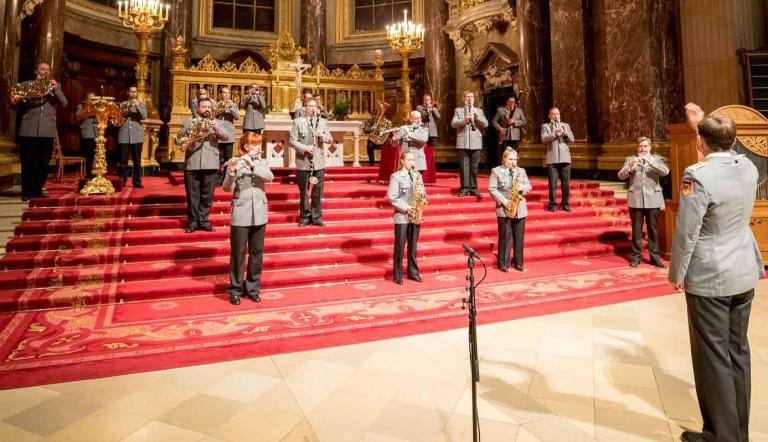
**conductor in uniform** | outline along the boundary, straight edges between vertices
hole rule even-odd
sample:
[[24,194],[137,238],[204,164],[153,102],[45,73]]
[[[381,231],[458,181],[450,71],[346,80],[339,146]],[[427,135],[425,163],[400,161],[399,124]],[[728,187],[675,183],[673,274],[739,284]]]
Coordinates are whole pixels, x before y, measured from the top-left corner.
[[[325,119],[319,117],[317,110],[317,103],[313,98],[306,102],[301,116],[294,119],[290,134],[289,142],[291,147],[297,151],[296,162],[296,169],[300,198],[300,215],[299,228],[310,224],[321,227],[326,226],[322,219],[322,199],[325,170],[325,155],[322,143],[332,143],[332,138]],[[314,176],[318,182],[313,185],[311,192],[311,201],[308,195],[310,180]]]
[[685,290],[695,386],[703,422],[702,432],[686,431],[680,436],[683,441],[729,441],[748,442],[751,378],[750,351],[747,332],[754,290],[764,272],[760,252],[749,225],[756,195],[758,172],[754,164],[742,155],[735,155],[730,151],[736,140],[736,125],[729,117],[705,115],[699,106],[690,103],[685,107],[689,122],[698,130],[697,148],[705,160],[686,168],[682,177],[679,208],[674,235],[668,279],[677,291]]
[[637,141],[637,155],[627,157],[622,168],[618,173],[619,180],[629,180],[627,200],[632,227],[632,255],[630,261],[630,267],[637,267],[641,261],[642,251],[642,236],[643,224],[645,221],[647,233],[650,264],[661,268],[668,268],[661,260],[658,239],[658,222],[660,211],[664,206],[664,197],[659,182],[659,178],[670,173],[661,156],[651,154],[651,140],[647,137],[640,137]]

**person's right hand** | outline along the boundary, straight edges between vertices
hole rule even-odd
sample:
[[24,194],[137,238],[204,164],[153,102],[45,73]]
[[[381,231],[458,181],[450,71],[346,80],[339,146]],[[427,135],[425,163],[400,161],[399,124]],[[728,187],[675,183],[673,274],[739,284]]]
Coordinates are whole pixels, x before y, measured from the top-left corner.
[[313,155],[315,150],[314,146],[309,146],[305,148],[305,153],[307,153]]
[[702,108],[698,105],[694,103],[690,102],[684,106],[687,121],[689,125],[691,125],[695,131],[699,123],[704,118],[705,114]]
[[17,104],[21,99],[21,97],[17,95],[12,95],[10,100],[13,105]]
[[509,208],[511,204],[512,203],[508,200],[506,200],[501,204],[503,205],[505,209],[509,209]]
[[501,137],[507,136],[506,135],[507,129],[502,127],[499,129],[499,133]]

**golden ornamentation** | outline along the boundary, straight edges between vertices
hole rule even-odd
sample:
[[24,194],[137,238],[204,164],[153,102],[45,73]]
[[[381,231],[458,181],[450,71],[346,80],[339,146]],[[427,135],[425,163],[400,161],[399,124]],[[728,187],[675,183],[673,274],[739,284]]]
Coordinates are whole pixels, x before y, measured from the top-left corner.
[[49,76],[43,76],[43,77],[26,82],[18,83],[12,87],[10,95],[19,97],[22,99],[37,99],[42,98],[48,95],[54,90]]
[[262,71],[253,59],[249,56],[241,63],[236,72],[247,73],[257,73]]
[[43,333],[46,329],[47,331],[47,327],[39,323],[33,323],[29,325],[28,330],[29,332],[34,333]]
[[768,218],[762,217],[758,217],[760,218],[750,218],[750,225],[757,225],[768,224]]
[[422,24],[415,24],[407,19],[407,10],[405,10],[403,22],[391,25],[387,25],[387,39],[390,46],[394,51],[399,53],[402,59],[401,78],[401,88],[403,101],[399,116],[404,125],[408,120],[412,108],[410,96],[409,61],[410,53],[420,48],[424,40],[424,28]]
[[111,182],[105,178],[106,172],[106,160],[105,147],[106,139],[104,135],[107,126],[110,122],[118,126],[124,122],[123,115],[115,104],[113,97],[104,97],[90,96],[81,111],[80,116],[92,116],[96,119],[98,135],[96,139],[96,148],[93,171],[95,177],[88,181],[80,192],[84,196],[95,194],[100,194],[111,195],[115,190]]
[[108,350],[112,350],[130,348],[134,348],[139,346],[140,345],[135,343],[129,344],[128,344],[121,342],[116,342],[112,343],[102,344],[103,347]]
[[54,273],[55,276],[54,276],[48,280],[48,288],[58,288],[63,287],[63,275],[60,273]]
[[768,157],[768,137],[764,136],[737,136],[738,141],[746,148],[757,155],[765,157]]
[[242,332],[244,333],[242,334],[253,334],[262,333],[270,330],[272,326],[265,325],[267,326],[260,326],[254,327],[250,330]]
[[479,4],[485,3],[488,0],[461,0],[461,9],[468,9]]
[[184,39],[180,34],[176,39],[176,46],[172,49],[173,55],[173,69],[184,69],[186,64],[186,57],[188,50],[184,46]]
[[301,56],[307,53],[306,49],[296,45],[294,40],[290,34],[286,31],[280,34],[280,35],[275,43],[270,45],[268,59],[272,70],[278,69],[279,61],[294,62],[301,60]]
[[413,180],[414,185],[412,191],[411,212],[409,215],[409,223],[418,225],[422,223],[423,215],[423,206],[427,204],[424,187],[421,175],[417,172],[409,171],[415,175],[415,180]]

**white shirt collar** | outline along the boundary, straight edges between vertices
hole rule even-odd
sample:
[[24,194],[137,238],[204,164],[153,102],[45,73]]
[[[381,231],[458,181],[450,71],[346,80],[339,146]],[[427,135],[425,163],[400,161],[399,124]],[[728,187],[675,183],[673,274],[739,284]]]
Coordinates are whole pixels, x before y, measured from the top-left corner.
[[715,157],[721,157],[728,158],[732,156],[732,155],[731,151],[728,151],[724,152],[712,152],[707,155],[706,158]]

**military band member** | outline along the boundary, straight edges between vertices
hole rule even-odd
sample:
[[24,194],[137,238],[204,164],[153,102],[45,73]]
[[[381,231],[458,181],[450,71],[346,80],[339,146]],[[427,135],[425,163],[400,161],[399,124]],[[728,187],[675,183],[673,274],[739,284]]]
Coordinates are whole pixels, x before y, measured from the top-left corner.
[[141,158],[142,148],[144,141],[144,128],[142,123],[147,117],[147,112],[145,104],[138,100],[138,91],[136,86],[131,86],[128,90],[128,98],[127,103],[129,106],[127,113],[123,113],[124,119],[124,123],[120,126],[118,134],[118,143],[120,147],[120,162],[118,166],[118,174],[122,180],[124,187],[127,182],[128,158],[130,153],[132,164],[132,183],[134,188],[142,188],[141,177]]
[[[533,189],[524,168],[518,167],[518,152],[511,148],[507,148],[502,155],[502,165],[495,167],[491,172],[489,180],[489,192],[496,203],[496,210],[498,229],[498,249],[497,269],[507,273],[510,262],[510,254],[512,246],[514,247],[513,259],[515,270],[524,271],[524,243],[525,223],[527,215],[527,207],[525,195]],[[508,211],[511,205],[515,204],[511,197],[514,189],[519,197],[517,209],[513,217],[510,217]]]
[[189,107],[193,117],[199,117],[198,107],[198,103],[200,99],[206,99],[213,101],[210,95],[209,91],[207,87],[203,87],[198,90],[197,98],[190,100]]
[[426,142],[429,136],[428,129],[422,126],[421,121],[421,113],[417,111],[412,111],[409,115],[410,124],[400,127],[394,136],[394,141],[400,143],[402,152],[411,152],[414,154],[415,170],[422,172],[427,170],[427,163],[424,148]]
[[405,151],[399,157],[400,169],[391,175],[387,193],[388,200],[394,207],[395,211],[393,217],[395,241],[393,257],[393,281],[397,284],[402,284],[402,263],[406,242],[408,246],[407,271],[407,278],[422,283],[417,262],[417,243],[421,225],[412,223],[410,217],[414,210],[413,205],[415,188],[421,189],[421,197],[426,204],[426,194],[421,175],[415,171],[415,159],[413,153]]
[[549,196],[548,211],[553,212],[557,210],[556,199],[557,180],[560,179],[562,211],[572,212],[569,202],[569,195],[571,164],[571,157],[568,143],[573,143],[575,139],[569,125],[560,121],[560,110],[552,107],[549,112],[550,122],[542,125],[541,132],[542,143],[546,145],[546,161],[548,172],[548,184]]
[[736,140],[736,125],[729,117],[706,115],[699,106],[690,103],[685,107],[689,123],[698,130],[697,148],[705,160],[686,168],[682,177],[679,206],[674,234],[668,279],[677,291],[685,290],[695,385],[703,423],[703,432],[684,431],[680,439],[684,441],[749,441],[749,424],[751,377],[750,350],[747,333],[754,289],[765,272],[758,245],[750,228],[750,217],[754,206],[759,173],[754,164],[742,155],[735,155],[730,151]]
[[[43,189],[47,180],[48,166],[54,149],[54,139],[57,135],[56,118],[56,105],[67,106],[67,100],[56,80],[50,80],[50,92],[43,97],[39,97],[26,99],[18,96],[11,96],[11,103],[16,106],[20,101],[23,105],[23,114],[18,134],[19,138],[19,152],[21,167],[21,182],[22,202],[34,197],[44,197]],[[37,79],[50,78],[50,66],[46,63],[37,63],[34,72]],[[30,81],[21,83],[29,85]]]
[[[218,143],[226,137],[221,131],[216,120],[212,117],[212,101],[208,98],[201,98],[198,102],[198,113],[201,118],[209,119],[212,131],[205,137],[196,141],[191,140],[185,144],[185,169],[184,173],[187,202],[187,233],[192,233],[196,230],[215,231],[210,223],[209,218],[220,165]],[[180,131],[181,135],[189,135],[194,118],[184,120]]]
[[313,97],[318,105],[318,113],[321,118],[323,118],[328,119],[329,115],[327,110],[323,103],[323,100],[321,94],[317,94],[313,96]]
[[94,96],[94,93],[89,93],[78,106],[75,113],[76,121],[79,122],[80,134],[80,148],[82,153],[85,158],[86,166],[86,176],[90,178],[92,175],[92,170],[96,144],[95,140],[98,136],[97,124],[93,115],[89,116],[81,116],[81,112],[84,106],[88,101],[90,97]]
[[521,108],[517,107],[517,102],[516,97],[512,96],[507,99],[506,106],[498,108],[497,112],[492,121],[492,124],[498,132],[501,147],[510,147],[518,151],[521,136],[521,130],[526,124],[526,119]]
[[[219,158],[222,165],[232,156],[232,150],[235,139],[235,126],[234,121],[239,119],[240,114],[237,105],[232,101],[229,88],[223,87],[220,91],[218,107],[223,106],[223,110],[216,116],[220,130],[227,137],[219,143]],[[219,182],[223,182],[225,172],[223,171]]]
[[[296,162],[297,179],[300,195],[300,219],[298,225],[302,227],[311,224],[321,227],[327,226],[322,220],[322,197],[324,184],[325,166],[325,153],[322,144],[332,142],[331,134],[328,130],[326,120],[317,115],[317,105],[314,99],[310,99],[305,106],[303,116],[296,118],[293,123],[290,134],[290,146],[297,151]],[[317,183],[312,186],[310,199],[308,192],[312,177],[317,178]]]
[[244,94],[240,101],[240,107],[245,109],[246,112],[243,123],[243,131],[252,131],[261,134],[264,128],[264,113],[267,107],[266,101],[263,92],[255,82],[250,87],[247,94]]
[[457,131],[456,147],[459,151],[461,172],[460,179],[460,189],[459,196],[473,195],[479,198],[483,197],[477,189],[477,174],[478,166],[483,147],[483,136],[481,130],[488,126],[488,122],[481,109],[474,106],[474,93],[470,91],[464,91],[464,105],[455,110],[451,124]]
[[307,104],[309,101],[314,99],[313,94],[310,92],[305,92],[303,95],[301,103],[302,107],[298,107],[294,112],[294,119],[305,116],[304,108]]
[[[261,159],[261,149],[262,139],[260,135],[252,132],[244,132],[238,144],[237,157],[233,158],[227,163],[226,174],[222,189],[228,192],[233,191],[231,210],[230,235],[231,252],[230,257],[230,283],[228,289],[231,304],[240,305],[240,296],[245,296],[256,302],[261,301],[259,296],[262,267],[265,231],[268,220],[268,205],[264,184],[273,181],[274,177],[268,166],[267,162]],[[245,282],[243,278],[246,249],[248,249],[248,263]]]
[[422,126],[428,130],[428,139],[427,144],[434,147],[438,134],[437,124],[441,117],[439,110],[439,105],[435,105],[432,96],[429,94],[425,94],[423,98],[423,104],[416,107],[416,111],[420,113]]
[[[375,144],[369,137],[366,146],[366,148],[369,166],[375,166],[375,150],[383,148]],[[371,118],[364,123],[363,132],[364,134],[369,135],[373,133],[375,122],[373,118]]]
[[661,156],[651,154],[651,140],[645,136],[637,139],[637,155],[627,157],[623,167],[618,173],[619,180],[629,180],[627,200],[632,226],[632,255],[630,261],[630,266],[635,267],[641,262],[642,250],[642,236],[643,224],[645,221],[647,233],[649,258],[651,265],[662,268],[668,267],[661,261],[658,239],[658,221],[660,210],[664,208],[664,197],[659,182],[659,178],[670,173]]

